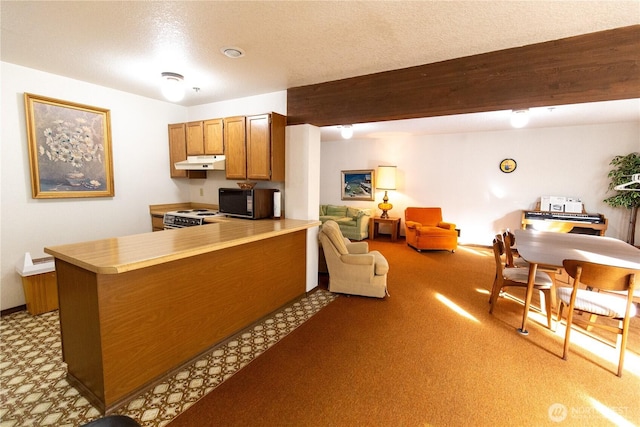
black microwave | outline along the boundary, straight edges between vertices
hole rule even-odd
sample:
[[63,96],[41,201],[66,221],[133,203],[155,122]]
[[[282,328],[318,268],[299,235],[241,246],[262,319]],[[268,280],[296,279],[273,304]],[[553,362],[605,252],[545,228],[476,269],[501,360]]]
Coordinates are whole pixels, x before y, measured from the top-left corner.
[[274,212],[274,205],[273,205],[275,189],[253,189],[247,190],[231,188],[219,188],[219,212],[230,216],[251,219],[259,219],[272,217]]

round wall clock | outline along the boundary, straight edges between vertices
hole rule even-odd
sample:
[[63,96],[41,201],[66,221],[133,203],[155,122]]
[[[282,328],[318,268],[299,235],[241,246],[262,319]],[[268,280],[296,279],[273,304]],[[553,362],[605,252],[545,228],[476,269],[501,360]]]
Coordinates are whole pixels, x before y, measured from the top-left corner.
[[510,158],[506,159],[505,159],[500,162],[500,170],[505,173],[510,173],[514,171],[517,167],[517,162],[513,159],[508,159]]

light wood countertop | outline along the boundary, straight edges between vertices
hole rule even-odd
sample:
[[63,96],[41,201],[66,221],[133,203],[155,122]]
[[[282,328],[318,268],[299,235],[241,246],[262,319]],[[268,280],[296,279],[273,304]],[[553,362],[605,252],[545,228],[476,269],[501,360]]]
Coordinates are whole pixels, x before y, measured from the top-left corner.
[[276,220],[245,220],[235,219],[222,222],[193,227],[161,231],[51,247],[45,247],[44,252],[74,265],[98,274],[117,274],[202,254],[319,226],[321,221],[288,219]]

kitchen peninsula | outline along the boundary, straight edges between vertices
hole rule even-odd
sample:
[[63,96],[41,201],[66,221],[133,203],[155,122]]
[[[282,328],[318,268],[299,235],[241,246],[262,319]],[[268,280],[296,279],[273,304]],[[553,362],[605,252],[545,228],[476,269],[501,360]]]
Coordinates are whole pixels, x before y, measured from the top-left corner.
[[234,220],[199,226],[45,248],[45,252],[55,257],[58,282],[63,357],[68,367],[67,379],[103,413],[111,412],[126,400],[217,344],[304,293],[305,289],[307,229],[319,226],[319,221],[283,219],[279,220]]

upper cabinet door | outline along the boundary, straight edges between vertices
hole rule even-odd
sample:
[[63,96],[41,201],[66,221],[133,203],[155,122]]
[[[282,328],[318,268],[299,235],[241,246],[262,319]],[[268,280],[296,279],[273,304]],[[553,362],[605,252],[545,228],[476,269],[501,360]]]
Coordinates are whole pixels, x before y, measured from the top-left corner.
[[204,137],[203,124],[202,120],[197,122],[191,122],[187,123],[187,155],[192,156],[201,155],[205,155],[204,144]]
[[212,119],[203,121],[204,133],[204,153],[207,155],[220,155],[224,154],[223,124],[223,119]]
[[226,168],[226,179],[246,179],[247,173],[245,134],[245,117],[243,116],[224,118],[224,145]]
[[247,170],[247,178],[258,180],[271,180],[271,145],[270,114],[260,115],[247,117],[246,122]]
[[260,115],[247,117],[247,178],[254,180],[267,180],[281,182],[285,182],[285,138],[286,116],[275,113]]
[[271,122],[270,126],[271,138],[271,181],[281,182],[285,182],[286,163],[285,140],[285,132],[287,121],[286,116],[276,113],[271,113]]
[[186,160],[187,158],[187,124],[183,123],[182,123],[168,125],[169,141],[170,173],[171,178],[191,178],[204,179],[207,175],[207,171],[179,170],[175,168],[174,163]]
[[176,162],[186,160],[186,125],[182,122],[177,124],[172,124],[168,126],[169,140],[170,175],[173,178],[187,178],[187,171],[175,169],[174,164]]

